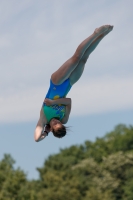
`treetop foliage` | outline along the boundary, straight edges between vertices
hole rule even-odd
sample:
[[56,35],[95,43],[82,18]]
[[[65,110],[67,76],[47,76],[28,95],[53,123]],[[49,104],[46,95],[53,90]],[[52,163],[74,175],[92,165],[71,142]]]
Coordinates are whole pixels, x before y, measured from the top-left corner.
[[124,125],[120,124],[114,128],[115,129],[101,138],[97,138],[95,142],[86,141],[81,145],[74,145],[68,148],[60,149],[59,153],[54,155],[50,155],[45,161],[43,167],[37,169],[39,175],[39,179],[30,181],[28,180],[26,174],[19,168],[14,170],[14,166],[15,160],[9,155],[4,155],[3,159],[0,162],[0,200],[44,200],[90,200],[133,200],[133,126],[128,127]]

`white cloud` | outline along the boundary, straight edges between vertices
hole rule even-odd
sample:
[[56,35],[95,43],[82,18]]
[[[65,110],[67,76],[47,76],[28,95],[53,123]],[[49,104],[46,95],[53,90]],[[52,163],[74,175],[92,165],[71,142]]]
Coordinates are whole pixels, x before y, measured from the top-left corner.
[[[31,0],[27,0],[19,1],[19,2],[15,0],[9,1],[11,0],[6,0],[8,1],[0,1],[0,16],[3,16],[1,17],[0,18],[0,23],[6,23],[8,22],[14,17],[17,15],[18,15],[30,6],[31,2]],[[16,19],[14,18],[14,22]]]
[[[0,121],[4,122],[23,121],[31,120],[35,119],[39,116],[39,112],[42,104],[45,92],[48,91],[44,88],[40,88],[40,87],[38,88],[29,88],[21,91],[15,92],[5,93],[2,97],[1,95],[0,100],[1,110]],[[40,101],[41,99],[42,101]]]
[[73,91],[71,94],[74,103],[73,104],[73,115],[81,115],[107,112],[114,111],[129,109],[133,109],[133,93],[131,92],[133,87],[133,79],[131,78],[127,79],[121,78],[106,77],[102,77],[102,78],[94,80],[86,81],[74,86]]
[[0,35],[0,49],[2,50],[4,48],[9,48],[11,45],[11,43],[8,37],[9,36],[4,35]]

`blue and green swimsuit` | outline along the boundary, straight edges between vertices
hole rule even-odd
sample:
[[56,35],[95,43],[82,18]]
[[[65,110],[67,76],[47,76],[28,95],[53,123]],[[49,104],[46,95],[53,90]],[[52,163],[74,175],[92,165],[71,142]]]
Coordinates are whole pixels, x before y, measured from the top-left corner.
[[[67,80],[65,80],[62,84],[58,85],[53,84],[51,80],[50,81],[50,86],[47,94],[45,98],[51,99],[53,100],[61,98],[65,98],[68,93],[69,92],[71,88],[70,81],[68,78]],[[64,117],[65,113],[65,105],[58,105],[46,106],[45,102],[44,104],[43,102],[43,110],[47,120],[47,123],[49,123],[52,118],[58,118],[60,120]]]

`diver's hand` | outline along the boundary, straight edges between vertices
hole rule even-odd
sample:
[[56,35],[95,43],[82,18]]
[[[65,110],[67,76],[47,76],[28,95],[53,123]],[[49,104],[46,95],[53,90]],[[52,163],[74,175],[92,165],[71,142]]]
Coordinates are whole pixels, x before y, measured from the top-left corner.
[[53,104],[53,100],[46,98],[44,101],[44,103],[48,106],[54,105]]

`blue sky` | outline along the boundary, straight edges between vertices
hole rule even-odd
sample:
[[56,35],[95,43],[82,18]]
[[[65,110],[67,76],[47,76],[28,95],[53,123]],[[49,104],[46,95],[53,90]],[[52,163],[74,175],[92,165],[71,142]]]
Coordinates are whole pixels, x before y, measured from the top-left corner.
[[[10,153],[16,161],[16,166],[20,166],[28,174],[28,178],[38,178],[35,168],[43,165],[44,160],[52,153],[57,153],[59,148],[68,147],[73,144],[78,144],[82,143],[86,140],[92,140],[103,135],[107,132],[112,130],[118,123],[132,124],[133,114],[133,58],[132,54],[133,50],[133,29],[132,25],[133,21],[133,14],[132,10],[133,4],[132,0],[110,1],[103,0],[95,1],[81,1],[77,0],[65,1],[58,0],[42,1],[24,0],[20,2],[14,0],[0,1],[0,67],[1,71],[0,84],[0,133],[1,137],[0,144],[0,160],[4,153]],[[64,139],[58,140],[51,135],[42,142],[36,144],[33,139],[33,133],[39,116],[39,112],[44,98],[49,86],[50,75],[70,57],[72,56],[80,42],[93,33],[94,29],[104,24],[109,24],[114,25],[114,30],[102,40],[97,49],[93,52],[88,61],[83,75],[79,82],[74,85],[68,96],[72,98],[72,104],[73,104],[71,116],[68,125],[72,126],[71,131]]]

